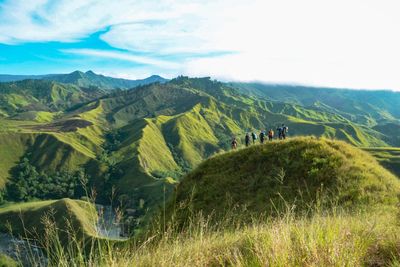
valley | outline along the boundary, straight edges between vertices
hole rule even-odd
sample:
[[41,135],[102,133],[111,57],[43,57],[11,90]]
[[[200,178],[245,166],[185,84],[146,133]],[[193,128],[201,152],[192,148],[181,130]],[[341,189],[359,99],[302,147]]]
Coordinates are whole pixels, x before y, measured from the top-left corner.
[[[215,194],[198,196],[194,194],[193,211],[211,214],[226,208],[213,203],[218,196],[223,197],[222,188],[229,188],[233,182],[222,179],[233,179],[239,167],[238,187],[228,191],[233,194],[244,190],[248,175],[255,170],[264,173],[261,162],[251,167],[251,159],[267,148],[276,152],[263,160],[267,169],[270,165],[275,174],[270,173],[270,181],[260,177],[248,184],[256,188],[257,199],[247,200],[232,198],[233,202],[245,203],[259,212],[265,211],[265,196],[276,203],[275,208],[283,209],[285,205],[280,198],[290,202],[300,198],[308,204],[318,202],[320,184],[330,185],[329,180],[319,181],[310,174],[321,172],[324,180],[337,170],[341,170],[357,162],[356,170],[369,168],[364,162],[373,162],[375,174],[386,173],[393,185],[381,184],[370,177],[354,188],[345,187],[351,195],[328,195],[353,207],[353,198],[365,203],[371,197],[367,191],[375,188],[379,204],[392,209],[395,198],[386,188],[397,188],[397,180],[400,174],[399,147],[400,112],[397,108],[400,103],[400,93],[381,91],[353,91],[342,89],[314,88],[246,83],[225,83],[207,78],[191,78],[182,76],[169,80],[156,76],[138,81],[118,80],[88,72],[74,72],[68,75],[39,77],[28,80],[14,80],[0,83],[0,203],[0,216],[4,222],[14,218],[17,212],[26,213],[30,220],[26,228],[40,226],[40,218],[52,208],[62,214],[72,213],[73,221],[85,239],[101,239],[96,233],[92,219],[97,210],[84,206],[87,201],[116,208],[121,212],[124,238],[140,236],[164,207],[164,219],[171,213],[170,206],[174,198],[184,199],[179,190],[186,187],[185,198],[190,194],[191,188],[197,187],[201,194]],[[245,133],[278,128],[283,122],[289,129],[289,140],[245,148]],[[267,182],[272,185],[282,171],[291,179],[302,179],[309,175],[314,182],[308,185],[308,196],[293,194],[303,186],[294,182],[282,188],[279,197],[261,186]],[[215,185],[186,185],[197,174],[205,173],[219,182]],[[230,142],[234,136],[238,139],[239,152],[231,152]],[[12,221],[17,235],[24,234],[17,222]],[[228,159],[227,164],[218,161],[235,154],[238,159]],[[346,157],[354,161],[338,163],[338,159]],[[203,170],[211,160],[219,164]],[[342,173],[338,178],[341,184],[348,177]],[[302,149],[296,152],[290,146],[296,143]],[[350,147],[357,147],[365,151],[353,152]],[[248,166],[240,166],[241,159],[248,161]],[[294,171],[314,165],[298,174]],[[361,172],[353,175],[358,179],[363,176]],[[331,149],[343,153],[331,155]],[[228,174],[228,165],[236,170]],[[310,154],[310,161],[301,162]],[[0,224],[4,232],[6,224]],[[222,205],[224,198],[217,202]],[[282,161],[274,162],[282,156]]]

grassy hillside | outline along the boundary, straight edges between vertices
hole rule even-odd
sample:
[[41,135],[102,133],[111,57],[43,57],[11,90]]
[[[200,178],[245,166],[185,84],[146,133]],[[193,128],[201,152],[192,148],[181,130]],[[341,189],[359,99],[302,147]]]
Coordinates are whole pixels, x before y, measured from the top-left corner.
[[201,212],[205,215],[213,214],[218,217],[222,216],[225,210],[236,206],[245,207],[247,212],[251,214],[274,214],[283,212],[289,207],[299,212],[304,212],[316,205],[330,206],[335,205],[352,208],[359,207],[371,207],[382,204],[396,205],[400,191],[400,183],[396,177],[379,165],[375,159],[361,150],[342,142],[311,138],[294,138],[283,142],[276,142],[255,146],[238,151],[216,156],[204,162],[196,169],[185,177],[178,187],[175,198],[175,203],[186,203],[189,207],[181,212]]
[[147,78],[143,79],[136,80],[132,80],[117,78],[108,77],[103,75],[97,74],[91,71],[83,72],[79,71],[75,71],[67,74],[59,74],[37,75],[8,75],[0,74],[0,82],[13,82],[25,80],[46,80],[72,84],[83,87],[96,87],[108,90],[113,89],[127,89],[135,87],[140,85],[144,85],[157,82],[166,82],[167,80],[157,75],[153,75]]
[[136,80],[131,80],[119,78],[115,78],[109,77],[103,75],[97,74],[91,71],[83,72],[79,71],[75,71],[68,74],[62,74],[48,75],[42,79],[66,83],[74,84],[81,87],[96,87],[108,90],[115,89],[128,89],[136,87],[136,86],[145,85],[158,82],[166,82],[167,80],[159,76],[155,75],[149,77],[144,79]]
[[[142,226],[141,219],[162,205],[177,191],[166,211],[187,223],[187,229],[177,228],[174,220],[164,223],[148,239],[132,242],[129,247],[88,258],[79,256],[78,248],[54,257],[68,267],[76,259],[100,266],[120,265],[157,266],[217,265],[283,266],[294,265],[327,266],[382,265],[399,262],[397,210],[400,183],[394,175],[380,166],[378,162],[395,173],[399,173],[398,124],[398,112],[393,108],[397,102],[397,93],[357,92],[323,89],[316,95],[312,88],[278,87],[269,88],[227,84],[205,78],[180,77],[165,83],[140,86],[131,90],[116,90],[106,94],[103,89],[110,85],[106,77],[95,76],[92,81],[105,87],[99,90],[86,79],[93,74],[76,72],[62,78],[67,84],[51,81],[26,81],[0,84],[0,189],[14,175],[12,169],[26,157],[23,169],[30,171],[13,177],[13,182],[38,176],[37,181],[50,180],[42,191],[47,193],[63,183],[59,179],[71,175],[56,173],[62,171],[73,172],[83,167],[101,202],[110,202],[110,198],[130,210],[125,213],[135,229]],[[26,219],[26,227],[44,232],[41,216],[54,209],[56,224],[65,229],[65,214],[84,235],[95,236],[92,221],[93,207],[81,201],[62,199],[48,201],[11,204],[0,208],[0,229],[5,230],[7,220],[14,227],[15,233],[22,233],[21,216]],[[274,129],[284,122],[289,128],[289,140],[244,148],[244,136],[246,132]],[[238,138],[239,150],[226,153],[233,135]],[[216,219],[225,218],[222,224],[212,224],[209,215]],[[35,174],[34,168],[49,175]],[[363,147],[365,152],[353,146]]]
[[[315,135],[333,139],[340,139],[357,146],[368,147],[383,147],[396,144],[396,131],[392,132],[353,121],[341,113],[315,105],[306,107],[300,100],[296,104],[272,100],[256,94],[247,94],[240,88],[206,78],[179,77],[166,83],[141,86],[131,90],[115,91],[101,96],[89,94],[94,88],[85,89],[72,84],[65,84],[49,81],[27,81],[3,84],[3,96],[16,96],[19,104],[11,109],[3,109],[6,117],[16,113],[11,117],[0,119],[0,147],[5,159],[0,164],[0,188],[10,177],[10,171],[22,157],[27,157],[37,170],[52,173],[62,170],[73,172],[83,166],[91,179],[90,185],[95,187],[103,201],[109,201],[111,192],[115,189],[119,198],[127,200],[128,206],[136,209],[140,202],[143,210],[159,205],[172,191],[173,185],[185,173],[199,165],[203,160],[220,152],[229,150],[232,137],[237,136],[241,148],[244,144],[245,132],[273,129],[284,122],[289,128],[289,136]],[[111,142],[108,137],[112,133],[119,133]]]
[[365,150],[372,154],[379,162],[380,164],[386,168],[391,171],[399,177],[400,177],[400,148],[392,148],[388,147],[390,148],[365,148]]
[[301,86],[263,84],[253,83],[235,83],[234,86],[240,88],[241,92],[250,95],[255,95],[272,100],[289,103],[293,103],[308,107],[311,106],[340,115],[354,122],[373,125],[386,121],[397,121],[400,117],[400,112],[397,107],[400,102],[400,93],[389,91],[345,90],[347,89],[323,88],[317,88]]
[[45,171],[51,173],[58,171],[73,171],[83,166],[96,155],[85,146],[73,139],[69,139],[59,134],[43,133],[0,133],[0,149],[2,156],[0,163],[0,188],[4,187],[5,183],[11,175],[10,171],[24,156],[28,157],[31,163],[38,168],[39,171]]
[[67,199],[62,199],[60,200],[54,200],[22,203],[18,204],[10,204],[6,206],[0,207],[0,230],[6,232],[10,230],[16,235],[35,237],[38,238],[45,233],[48,222],[45,221],[45,217],[48,217],[50,221],[55,223],[59,229],[68,230],[68,223],[71,223],[71,226],[83,236],[96,236],[95,224],[97,219],[97,213],[93,205],[83,201]]
[[5,255],[0,253],[0,267],[15,267],[19,266],[18,262],[9,257]]
[[[25,80],[23,81],[4,83],[0,83],[0,113],[4,116],[16,116],[21,113],[42,111],[49,112],[60,111],[78,104],[84,103],[101,96],[105,93],[103,90],[96,88],[84,88],[71,84],[64,84],[51,81],[41,80]],[[25,118],[29,118],[29,116],[25,116]]]

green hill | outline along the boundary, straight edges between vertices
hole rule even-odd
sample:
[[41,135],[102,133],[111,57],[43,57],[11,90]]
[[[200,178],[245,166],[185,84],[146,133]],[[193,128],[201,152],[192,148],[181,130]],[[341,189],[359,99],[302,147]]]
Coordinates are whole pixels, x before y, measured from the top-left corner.
[[[27,158],[37,171],[52,175],[59,171],[74,172],[83,167],[90,178],[89,186],[95,187],[100,201],[109,202],[111,192],[114,187],[118,197],[126,202],[127,206],[144,210],[158,205],[172,192],[174,184],[186,173],[211,156],[230,149],[230,141],[233,136],[238,137],[240,148],[243,144],[245,132],[274,128],[284,122],[289,128],[289,137],[311,135],[342,140],[359,147],[383,147],[396,146],[397,139],[395,121],[384,128],[353,120],[344,113],[314,105],[307,106],[302,102],[291,103],[289,98],[277,101],[255,93],[251,94],[237,86],[204,78],[179,77],[167,82],[139,86],[130,90],[118,90],[107,93],[101,89],[80,87],[73,84],[65,84],[44,80],[26,81],[0,84],[0,97],[16,97],[13,101],[0,102],[0,109],[7,118],[0,119],[0,154],[4,155],[0,165],[0,189],[14,175],[10,172],[23,158]],[[80,77],[83,73],[75,73]]]
[[[99,97],[105,94],[103,90],[96,88],[85,88],[70,84],[62,84],[57,82],[42,80],[26,80],[22,81],[5,83],[0,83],[0,114],[6,117],[16,116],[17,119],[32,119],[32,112],[52,112],[61,111],[75,105],[84,103]],[[24,116],[25,112],[29,116]]]
[[[282,142],[274,142],[263,145],[259,145],[213,157],[203,163],[197,168],[186,176],[179,185],[176,192],[175,203],[186,203],[190,211],[196,213],[201,211],[205,216],[212,214],[217,217],[223,216],[224,211],[237,205],[245,208],[249,214],[258,214],[262,213],[271,214],[286,212],[288,208],[293,208],[298,212],[305,212],[309,209],[318,205],[329,206],[340,206],[353,209],[358,208],[370,208],[379,204],[397,205],[400,192],[400,183],[396,177],[379,165],[374,158],[361,150],[342,142],[311,138],[295,138]],[[248,213],[242,212],[243,216]]]
[[[31,80],[0,84],[0,199],[9,197],[16,187],[24,194],[19,200],[51,199],[67,197],[80,198],[82,188],[78,188],[78,180],[83,177],[94,191],[99,203],[117,203],[122,206],[133,228],[141,227],[143,216],[148,215],[172,196],[177,186],[176,202],[190,205],[177,211],[180,218],[201,211],[206,215],[223,216],[226,210],[240,209],[239,216],[264,213],[268,215],[287,212],[289,208],[297,215],[306,215],[303,226],[285,225],[286,236],[292,236],[292,231],[301,231],[305,226],[309,234],[318,234],[318,223],[306,221],[309,210],[332,206],[352,210],[359,210],[387,206],[392,211],[397,203],[400,186],[395,176],[380,166],[374,158],[354,146],[365,149],[385,167],[398,174],[399,117],[394,108],[399,94],[388,92],[368,92],[354,93],[343,90],[323,89],[320,94],[313,94],[312,88],[300,88],[298,92],[292,88],[254,89],[253,85],[229,84],[205,78],[179,77],[168,82],[137,86],[133,89],[108,91],[109,82],[100,77],[94,81],[100,89],[85,79],[92,74],[76,72],[61,83],[47,80]],[[39,216],[53,208],[60,215],[69,213],[76,214],[77,228],[87,228],[84,232],[91,233],[92,229],[87,224],[86,206],[78,201],[65,199],[58,201],[20,203],[0,208],[0,223],[5,218],[18,227],[16,219],[20,209],[26,218],[34,218],[29,226],[40,225]],[[289,140],[244,148],[244,136],[246,132],[274,129],[283,123],[289,126]],[[341,227],[354,222],[352,233],[358,233],[363,220],[356,216],[343,219],[338,217]],[[158,259],[167,258],[173,261],[175,256],[169,256],[170,239],[166,238],[166,243],[153,249],[161,249]],[[235,233],[229,233],[230,242],[221,243],[210,241],[209,251],[218,250],[219,246],[236,245]],[[144,266],[155,265],[153,250],[137,256]],[[179,257],[182,266],[190,256],[190,246],[180,243],[175,248],[188,254]],[[239,231],[240,241],[246,249],[253,249],[247,242],[248,231]],[[232,136],[238,137],[239,151],[228,152]],[[369,239],[367,247],[361,249],[363,255],[354,255],[358,262],[364,262],[362,258],[373,242]],[[201,238],[195,239],[193,250],[202,255]],[[272,237],[275,230],[268,225],[264,227],[266,237]],[[320,218],[327,226],[327,233],[333,227],[329,218]],[[215,259],[205,257],[204,265],[214,265]],[[127,251],[127,262],[132,263],[131,253]],[[289,249],[299,247],[293,239]],[[215,232],[208,232],[208,238],[212,239]],[[333,249],[327,243],[322,249]],[[172,202],[167,211],[172,213]],[[377,230],[377,240],[382,232]],[[367,223],[374,224],[369,218]]]
[[158,82],[162,83],[168,80],[157,75],[153,75],[147,78],[143,79],[133,80],[117,78],[110,77],[94,73],[93,71],[82,72],[80,71],[76,71],[66,74],[58,74],[36,75],[8,75],[0,74],[0,82],[13,82],[25,80],[43,80],[54,81],[64,83],[73,84],[82,87],[96,87],[108,90],[113,89],[127,89],[142,85]]
[[94,152],[78,139],[79,137],[78,133],[67,134],[53,133],[16,133],[0,132],[0,150],[2,155],[0,163],[0,187],[3,187],[10,176],[10,172],[18,163],[23,157],[27,157],[33,165],[37,167],[39,171],[44,171],[49,173],[53,173],[57,171],[71,171],[76,170],[95,158],[96,150]]
[[14,260],[6,255],[5,255],[1,253],[0,254],[0,266],[3,267],[16,267],[20,265]]
[[66,199],[54,200],[31,202],[16,204],[10,204],[6,206],[0,207],[0,230],[7,233],[10,229],[15,235],[25,237],[32,237],[39,238],[43,236],[48,226],[44,219],[47,216],[51,222],[55,223],[58,228],[62,230],[60,233],[68,230],[69,225],[79,233],[79,236],[88,237],[93,237],[98,236],[95,227],[97,219],[97,214],[93,205],[87,202],[77,200]]
[[154,75],[144,79],[136,80],[131,80],[119,78],[115,78],[109,77],[103,75],[97,74],[92,71],[83,72],[79,71],[75,71],[68,74],[63,74],[47,75],[44,79],[55,81],[63,83],[67,83],[74,84],[81,87],[90,87],[92,86],[108,90],[115,89],[128,89],[136,87],[136,86],[145,85],[158,82],[162,83],[167,81],[167,80],[157,75]]
[[400,100],[400,93],[391,91],[352,90],[346,89],[309,87],[303,86],[280,85],[253,83],[234,83],[232,85],[238,88],[242,92],[248,95],[254,95],[271,100],[301,105],[307,107],[313,107],[340,115],[354,122],[371,125],[374,126],[381,123],[398,121],[400,117],[400,112],[398,108]]
[[365,150],[372,154],[379,162],[380,164],[386,168],[391,171],[399,177],[400,177],[400,148],[395,148],[387,147],[389,148],[383,147],[385,148],[365,148]]

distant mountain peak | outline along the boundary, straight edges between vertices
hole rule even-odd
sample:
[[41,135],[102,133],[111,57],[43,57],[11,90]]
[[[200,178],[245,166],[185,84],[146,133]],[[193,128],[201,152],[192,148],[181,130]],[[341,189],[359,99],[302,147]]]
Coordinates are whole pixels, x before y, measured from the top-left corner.
[[0,75],[0,82],[8,82],[19,81],[28,79],[39,80],[46,80],[59,82],[69,84],[73,84],[82,87],[90,87],[94,86],[103,89],[110,90],[119,88],[120,89],[128,89],[133,88],[140,85],[145,85],[158,82],[161,83],[167,82],[168,80],[158,75],[153,75],[149,77],[144,79],[132,80],[120,78],[109,77],[101,74],[97,74],[91,70],[84,72],[77,70],[67,74],[31,75]]
[[92,75],[98,75],[91,70],[88,70],[88,72],[87,70],[85,74]]

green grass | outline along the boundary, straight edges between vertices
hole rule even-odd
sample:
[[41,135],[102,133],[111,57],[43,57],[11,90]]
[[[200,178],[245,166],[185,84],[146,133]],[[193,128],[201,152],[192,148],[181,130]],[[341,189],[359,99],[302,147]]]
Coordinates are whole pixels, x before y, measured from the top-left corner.
[[[84,244],[77,242],[68,243],[68,248],[45,246],[45,252],[51,260],[50,266],[70,266],[73,262],[80,266],[296,266],[397,266],[400,262],[400,227],[398,223],[400,183],[392,174],[384,169],[368,153],[343,142],[309,137],[259,145],[215,156],[201,164],[179,184],[175,201],[180,205],[167,205],[168,218],[161,209],[158,217],[154,217],[154,225],[127,243],[114,244],[105,242],[88,251],[84,249]],[[49,207],[66,214],[59,206],[64,207],[74,215],[69,217],[70,222],[78,219],[77,225],[90,234],[92,222],[85,206],[90,204],[69,200],[17,204],[1,207],[0,212],[0,222],[4,221],[4,214],[17,221],[19,212],[33,223],[25,225],[25,229],[39,225],[38,216]],[[57,216],[52,216],[59,228],[54,231],[45,230],[52,227],[51,222],[46,225],[43,237],[51,243],[57,241],[68,224],[62,224]],[[143,120],[141,130],[150,126]],[[159,189],[151,194],[162,194]],[[164,120],[158,123],[170,121],[168,117]],[[162,188],[161,183],[153,188]],[[140,130],[135,135],[140,136]]]
[[9,172],[13,166],[14,166],[18,163],[20,159],[25,153],[30,143],[32,143],[34,139],[34,135],[27,134],[9,133],[4,133],[0,132],[0,151],[1,155],[0,166],[0,188],[3,188],[9,176]]
[[[227,217],[225,221],[215,224],[202,215],[195,215],[190,218],[190,224],[184,229],[177,228],[173,222],[159,229],[164,229],[157,232],[152,232],[140,239],[114,246],[110,244],[93,249],[88,253],[83,250],[80,243],[73,243],[66,249],[54,249],[50,246],[45,248],[45,253],[50,258],[49,266],[69,266],[73,263],[77,266],[260,266],[398,266],[400,258],[398,211],[395,207],[387,207],[365,212],[355,210],[350,214],[337,207],[325,211],[310,210],[308,216],[297,216],[289,210],[277,217],[253,216],[249,222],[245,223],[239,220],[237,216]],[[59,230],[43,236],[51,242],[58,239]]]
[[337,213],[328,215],[316,214],[310,217],[300,217],[293,216],[289,213],[279,218],[266,220],[258,218],[253,218],[252,222],[242,227],[228,228],[210,223],[206,218],[192,220],[191,226],[183,231],[168,230],[160,239],[130,251],[129,257],[127,252],[117,260],[117,266],[127,266],[133,264],[137,266],[398,266],[400,258],[399,235],[399,229],[396,216],[391,210],[383,212],[360,213],[353,215]]
[[396,148],[385,147],[381,148],[363,148],[367,151],[373,155],[379,162],[382,165],[399,177],[400,177],[400,148]]
[[[317,107],[308,107],[272,101],[259,97],[242,94],[234,88],[230,88],[225,84],[207,79],[191,79],[183,77],[164,84],[155,84],[121,92],[116,92],[98,99],[99,94],[93,91],[93,95],[74,85],[65,85],[49,82],[24,82],[5,85],[0,94],[9,95],[15,91],[19,95],[28,96],[32,109],[22,112],[14,108],[15,116],[38,115],[30,121],[20,121],[8,119],[0,119],[0,157],[5,157],[0,164],[0,188],[4,185],[9,176],[9,171],[23,155],[31,152],[32,163],[41,171],[51,172],[62,170],[72,171],[87,164],[93,167],[86,170],[93,180],[102,179],[103,168],[97,167],[101,164],[98,159],[103,152],[104,134],[113,129],[119,129],[125,133],[121,146],[111,156],[121,174],[115,181],[114,185],[119,193],[144,199],[148,202],[155,203],[161,199],[166,180],[169,176],[179,181],[178,175],[198,166],[203,160],[217,153],[230,149],[230,141],[233,136],[237,137],[240,145],[243,145],[245,132],[271,128],[275,129],[278,124],[285,123],[289,126],[289,136],[315,135],[335,139],[341,139],[358,146],[368,147],[387,146],[391,140],[375,130],[361,124],[351,123],[349,119],[335,112]],[[52,121],[57,123],[80,118],[94,124],[85,128],[80,128],[74,132],[62,132],[57,128],[53,131],[47,127],[54,114],[60,114]],[[51,103],[57,112],[42,111]],[[80,105],[72,108],[67,101]],[[9,140],[3,140],[2,133],[6,133]]]
[[202,212],[205,216],[215,213],[223,218],[225,210],[234,205],[244,206],[249,214],[259,213],[276,214],[286,210],[287,206],[295,205],[295,210],[301,213],[316,205],[326,206],[337,205],[344,207],[352,207],[369,208],[375,205],[396,205],[400,192],[400,181],[388,171],[379,165],[375,159],[367,153],[343,142],[312,138],[293,138],[286,141],[268,143],[213,157],[203,163],[195,170],[186,176],[178,186],[175,198],[175,204],[171,204],[170,211],[181,205],[188,205],[186,209],[179,210],[176,216],[184,218],[188,212]]
[[97,235],[94,226],[97,219],[97,214],[92,204],[83,201],[67,199],[63,199],[59,200],[54,200],[31,202],[24,203],[10,204],[0,208],[0,230],[4,232],[11,230],[14,235],[25,237],[39,237],[45,233],[46,227],[45,217],[49,217],[56,223],[57,227],[66,231],[69,228],[69,222],[74,229],[80,232],[82,236],[88,237]]
[[15,267],[20,266],[17,261],[14,260],[6,255],[0,253],[0,267]]
[[[0,131],[0,188],[2,188],[10,176],[10,170],[19,162],[22,157],[27,156],[39,171],[46,171],[51,173],[62,170],[73,171],[83,166],[91,160],[95,159],[102,149],[100,146],[103,142],[102,131],[95,126],[90,126],[89,129],[80,129],[76,132],[55,132],[26,131],[22,132],[14,130]],[[22,127],[18,125],[14,127]]]
[[20,161],[21,157],[28,155],[31,161],[39,170],[44,171],[53,172],[63,170],[73,171],[79,168],[91,159],[95,157],[95,153],[90,150],[81,143],[74,133],[70,134],[36,133],[0,132],[0,152],[1,156],[0,167],[0,188],[2,188],[10,176],[10,170]]
[[33,122],[44,123],[52,122],[55,118],[56,117],[60,115],[60,112],[56,112],[38,111],[29,111],[25,112],[19,113],[11,118],[14,120],[33,121]]

